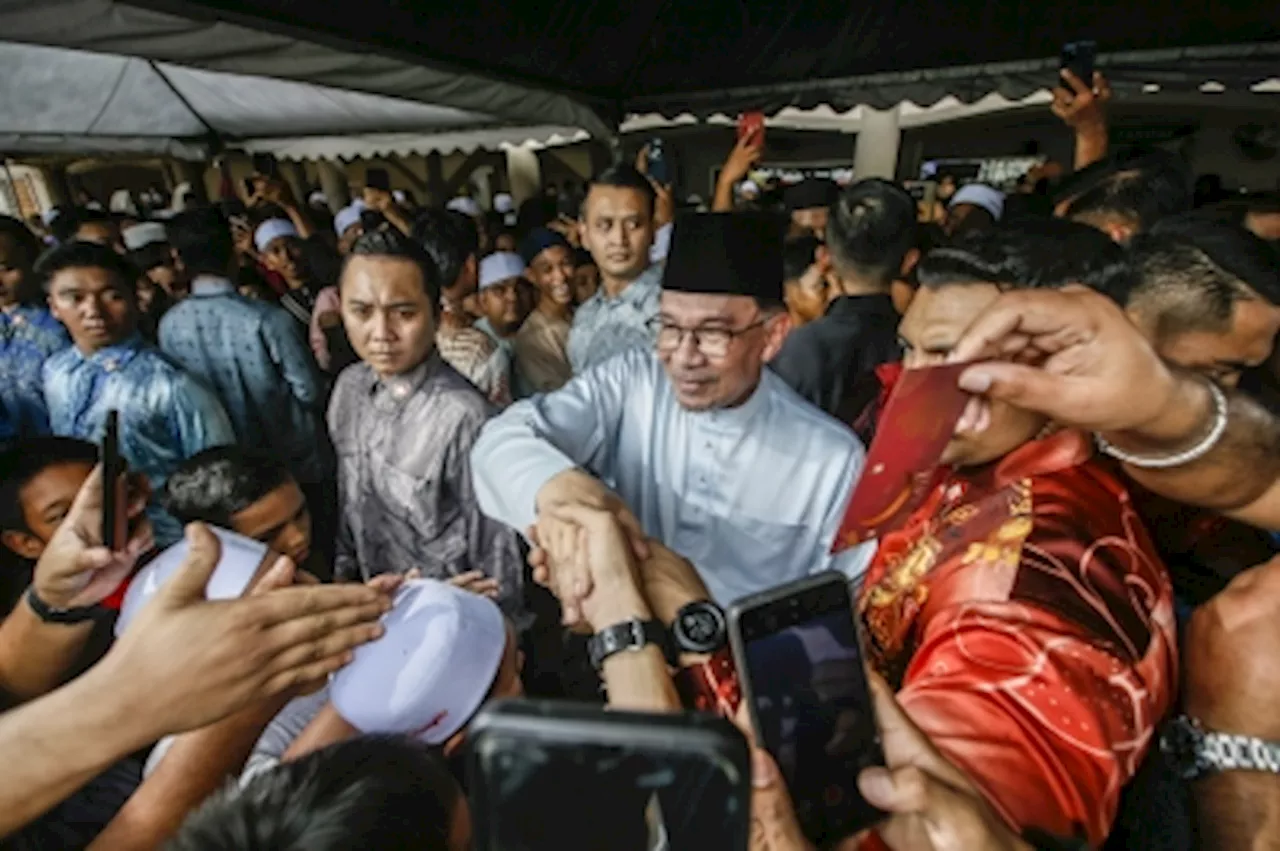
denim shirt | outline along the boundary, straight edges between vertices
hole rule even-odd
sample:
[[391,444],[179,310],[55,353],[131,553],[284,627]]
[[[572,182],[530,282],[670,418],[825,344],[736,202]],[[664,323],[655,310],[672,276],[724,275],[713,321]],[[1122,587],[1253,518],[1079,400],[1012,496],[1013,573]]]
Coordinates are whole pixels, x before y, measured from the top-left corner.
[[164,353],[211,388],[225,408],[240,444],[269,451],[287,466],[299,482],[317,484],[332,475],[332,467],[322,447],[323,390],[313,356],[296,322],[280,307],[240,296],[229,281],[202,275],[193,282],[191,295],[168,311],[160,323],[160,346]]
[[232,426],[220,402],[205,386],[137,335],[87,356],[73,345],[45,361],[43,372],[44,388],[52,433],[96,442],[101,440],[108,410],[120,411],[120,449],[131,470],[145,474],[152,488],[152,501],[148,509],[158,546],[165,547],[182,536],[181,524],[159,506],[164,483],[182,461],[204,449],[236,442]]
[[42,387],[42,367],[47,358],[71,344],[64,328],[47,309],[36,307],[18,307],[10,311],[0,311],[0,443],[49,433],[50,427]]

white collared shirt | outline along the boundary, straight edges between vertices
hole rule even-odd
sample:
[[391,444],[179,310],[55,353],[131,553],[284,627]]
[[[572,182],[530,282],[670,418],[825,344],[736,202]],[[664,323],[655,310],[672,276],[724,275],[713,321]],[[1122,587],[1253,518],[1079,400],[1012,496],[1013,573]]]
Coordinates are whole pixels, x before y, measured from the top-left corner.
[[753,395],[738,408],[691,412],[679,406],[663,368],[652,352],[637,349],[624,353],[576,377],[558,391],[519,402],[485,425],[472,453],[472,470],[481,511],[520,530],[534,523],[536,494],[549,479],[565,470],[581,465],[616,491],[637,515],[646,532],[691,561],[719,604],[827,569],[837,569],[859,580],[874,553],[874,543],[830,555],[846,502],[863,468],[865,450],[849,429],[801,399],[768,369]]

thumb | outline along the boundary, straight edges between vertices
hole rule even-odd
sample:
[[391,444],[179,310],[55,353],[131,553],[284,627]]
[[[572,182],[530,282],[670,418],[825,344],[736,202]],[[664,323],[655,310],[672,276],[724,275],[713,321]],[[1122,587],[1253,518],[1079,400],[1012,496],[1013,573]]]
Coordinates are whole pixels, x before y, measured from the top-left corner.
[[1080,408],[1081,399],[1077,399],[1078,385],[1068,377],[1026,365],[1003,362],[986,362],[966,369],[959,378],[958,385],[965,391],[1008,403],[1017,407],[1053,416]]
[[173,577],[166,583],[157,596],[170,608],[176,608],[205,599],[205,589],[220,559],[221,545],[216,536],[203,523],[192,523],[185,528],[188,547],[187,556]]

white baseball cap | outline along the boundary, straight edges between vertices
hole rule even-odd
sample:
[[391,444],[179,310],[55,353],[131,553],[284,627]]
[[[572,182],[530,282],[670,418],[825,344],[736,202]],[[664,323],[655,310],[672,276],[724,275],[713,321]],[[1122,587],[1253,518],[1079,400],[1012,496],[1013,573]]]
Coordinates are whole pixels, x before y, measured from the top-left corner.
[[300,238],[298,231],[292,222],[286,219],[274,218],[262,222],[256,230],[254,238],[256,248],[260,252],[264,252],[273,240],[283,237],[289,237]]
[[498,252],[489,255],[481,261],[478,276],[478,288],[483,289],[523,275],[526,265],[520,255],[513,252]]
[[494,601],[437,580],[409,580],[399,588],[391,611],[381,620],[386,632],[380,639],[356,649],[353,661],[332,677],[330,691],[333,706],[342,717],[363,733],[409,734],[433,746],[444,743],[469,723],[494,685],[505,652],[507,633],[504,617]]

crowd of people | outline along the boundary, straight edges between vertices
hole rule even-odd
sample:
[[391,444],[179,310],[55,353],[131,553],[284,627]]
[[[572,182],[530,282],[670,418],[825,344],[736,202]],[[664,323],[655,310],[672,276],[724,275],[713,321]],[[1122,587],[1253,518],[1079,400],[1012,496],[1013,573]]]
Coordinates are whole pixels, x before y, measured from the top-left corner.
[[[744,726],[726,638],[707,651],[659,640],[691,605],[718,606],[826,570],[849,579],[886,762],[858,777],[860,792],[886,815],[875,829],[829,847],[916,849],[1254,849],[1280,847],[1280,668],[1267,650],[1280,640],[1280,401],[1280,203],[1257,195],[1195,208],[1186,164],[1162,150],[1108,150],[1104,79],[1065,81],[1053,109],[1077,135],[1072,169],[1043,169],[1010,196],[978,183],[954,188],[935,211],[889,180],[802,181],[772,199],[743,184],[764,147],[749,133],[730,151],[708,210],[680,209],[639,157],[593,176],[571,221],[555,198],[485,212],[470,198],[430,207],[373,185],[328,221],[271,175],[256,175],[243,196],[150,218],[81,207],[59,209],[40,236],[21,221],[0,218],[0,590],[7,615],[0,625],[0,748],[10,767],[0,785],[0,837],[11,848],[469,848],[473,825],[457,757],[482,706],[522,695],[592,701],[620,710],[719,712]],[[876,539],[842,549],[838,533],[873,437],[898,430],[885,405],[903,372],[951,363],[970,398],[936,469],[919,471],[910,508]],[[772,756],[752,748],[752,851],[811,849]],[[113,623],[121,592],[156,553],[183,540],[188,557],[117,638]],[[269,556],[224,599],[207,599],[223,548],[212,527],[264,543]],[[99,447],[113,410],[128,474],[123,500],[109,500]],[[584,812],[562,824],[561,848],[615,847]],[[129,523],[112,549],[103,540],[105,506],[119,503]],[[649,848],[718,848],[717,837],[663,837]],[[602,655],[592,637],[628,624],[630,642]]]

